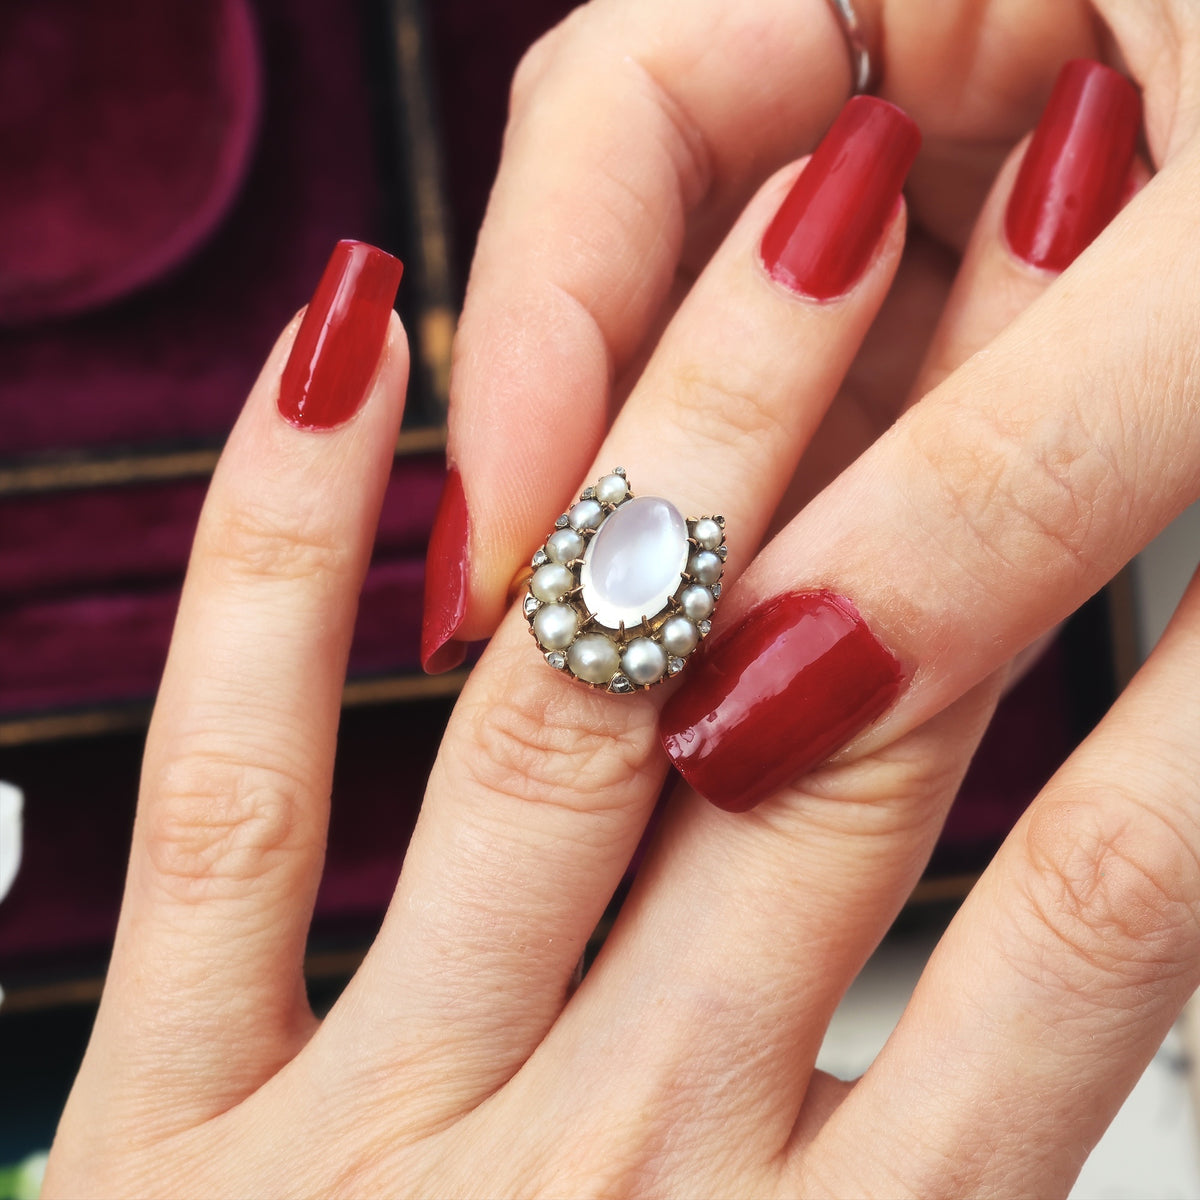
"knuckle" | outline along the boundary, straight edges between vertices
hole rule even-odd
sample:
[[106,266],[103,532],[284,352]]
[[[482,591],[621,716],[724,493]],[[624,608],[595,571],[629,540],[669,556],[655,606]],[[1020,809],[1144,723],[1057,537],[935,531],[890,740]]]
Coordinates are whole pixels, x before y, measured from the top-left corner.
[[[599,228],[611,230],[609,234],[598,234],[587,244],[580,238],[580,246],[595,260],[612,259],[615,238],[629,244],[643,244],[648,252],[654,244],[662,241],[667,224],[661,215],[670,203],[670,197],[659,181],[639,178],[631,174],[624,164],[599,162],[595,166],[591,181],[591,200],[597,214],[604,218]],[[648,241],[638,230],[653,226],[652,241]]]
[[1078,995],[1104,995],[1174,978],[1189,969],[1200,935],[1200,911],[1195,900],[1200,882],[1200,864],[1186,836],[1131,794],[1106,786],[1069,789],[1033,812],[1026,828],[1024,868],[1018,880],[1021,909],[1050,940],[1050,950],[1065,948],[1069,953],[1055,957],[1055,972]]
[[283,770],[255,767],[206,755],[177,761],[164,772],[146,809],[144,842],[155,878],[177,901],[192,902],[245,891],[248,886],[255,886],[307,836],[303,782]]
[[961,785],[965,756],[947,752],[945,738],[934,748],[927,739],[909,736],[860,758],[849,757],[817,769],[792,790],[792,794],[803,799],[803,806],[779,805],[761,812],[760,820],[790,823],[795,811],[802,811],[804,824],[832,836],[851,839],[864,850],[873,844],[886,856],[906,863],[914,844],[922,844],[941,827],[943,816],[942,800],[948,803]]
[[573,687],[566,696],[562,679],[538,678],[514,662],[508,685],[499,696],[490,695],[462,704],[466,742],[472,748],[459,760],[471,786],[490,797],[505,796],[526,804],[579,812],[620,814],[642,802],[638,781],[652,769],[656,722],[653,706],[635,699],[620,706],[605,702],[611,699]]
[[683,366],[674,373],[675,402],[671,407],[671,421],[679,426],[684,444],[697,444],[732,451],[741,448],[759,458],[762,446],[783,439],[787,442],[794,440],[794,435],[777,401],[776,389],[747,362],[735,360],[718,363],[693,363]]
[[935,490],[935,504],[920,506],[934,520],[943,521],[948,512],[951,523],[965,528],[984,553],[1005,563],[1036,567],[1064,560],[1085,568],[1096,553],[1095,530],[1127,503],[1129,490],[1122,474],[1090,435],[1078,412],[1046,412],[1033,421],[1001,412],[989,405],[973,403],[959,407],[951,416],[939,409],[936,420],[915,420],[904,427],[916,461],[932,468],[918,476]]
[[222,576],[238,580],[307,580],[342,572],[347,568],[351,552],[349,545],[336,538],[332,530],[305,527],[297,523],[295,516],[269,507],[246,504],[228,507],[206,516],[200,547],[207,567]]

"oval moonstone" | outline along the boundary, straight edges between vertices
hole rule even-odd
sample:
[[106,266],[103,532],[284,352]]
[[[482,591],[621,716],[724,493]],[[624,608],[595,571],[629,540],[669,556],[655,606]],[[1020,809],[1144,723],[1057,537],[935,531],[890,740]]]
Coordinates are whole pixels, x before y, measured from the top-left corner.
[[619,506],[606,518],[588,544],[580,574],[583,602],[601,625],[616,631],[623,623],[628,629],[640,624],[642,617],[652,617],[661,611],[677,590],[689,556],[688,529],[685,519],[671,503],[658,497],[637,497]]

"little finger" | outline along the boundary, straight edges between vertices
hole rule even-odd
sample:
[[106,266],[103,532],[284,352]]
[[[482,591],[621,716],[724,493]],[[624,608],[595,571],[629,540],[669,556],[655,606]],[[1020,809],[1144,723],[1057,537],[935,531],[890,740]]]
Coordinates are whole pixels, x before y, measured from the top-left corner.
[[841,1194],[970,1195],[1065,1195],[1084,1160],[1147,1064],[1200,978],[1200,687],[1200,579],[1197,575],[1167,634],[1112,711],[1030,807],[943,937],[892,1039],[831,1122],[805,1151],[823,1162],[857,1162],[853,1177],[822,1181]]
[[122,913],[98,1021],[76,1090],[113,1092],[139,1110],[139,1137],[196,1121],[235,1104],[290,1057],[312,1028],[301,969],[305,942],[321,868],[339,707],[356,607],[401,416],[408,361],[402,330],[391,308],[402,266],[391,256],[361,243],[343,242],[335,250],[311,305],[277,343],[222,454],[201,516],[169,655],[148,737]]

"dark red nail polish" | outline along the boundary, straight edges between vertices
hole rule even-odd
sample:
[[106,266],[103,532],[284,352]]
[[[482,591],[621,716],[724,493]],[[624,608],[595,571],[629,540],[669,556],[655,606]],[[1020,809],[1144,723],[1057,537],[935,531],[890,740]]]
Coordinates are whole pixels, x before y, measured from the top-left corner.
[[762,239],[761,255],[769,275],[792,290],[822,301],[848,292],[864,272],[892,214],[908,172],[922,141],[916,124],[898,107],[874,97],[859,95],[848,101],[791,189]]
[[347,240],[337,243],[302,320],[282,376],[278,402],[279,413],[292,424],[304,429],[327,429],[345,422],[359,409],[377,369],[403,267],[399,260],[368,244]]
[[466,644],[453,638],[465,616],[468,595],[468,556],[469,517],[460,472],[451,466],[447,474],[429,543],[426,563],[425,594],[421,651],[423,668],[428,673],[437,674],[460,665],[466,656]]
[[677,769],[694,789],[722,809],[742,812],[816,767],[889,707],[899,692],[904,678],[899,662],[874,636],[851,602],[829,591],[784,594],[751,611],[739,626],[706,645],[690,676],[665,707],[659,719],[663,745]]
[[1035,266],[1061,272],[1084,250],[1116,214],[1127,195],[1127,182],[1136,146],[1141,117],[1140,96],[1131,82],[1111,68],[1090,60],[1074,60],[1062,67],[1049,101],[1026,152],[1006,212],[1005,231],[1013,253]]

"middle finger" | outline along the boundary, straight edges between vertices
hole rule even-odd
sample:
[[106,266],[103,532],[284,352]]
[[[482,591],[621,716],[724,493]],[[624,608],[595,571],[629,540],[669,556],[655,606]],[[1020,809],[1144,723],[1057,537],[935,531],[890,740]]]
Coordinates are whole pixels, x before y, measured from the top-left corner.
[[[741,1156],[759,1147],[771,1158],[790,1138],[824,1030],[835,1004],[917,880],[1005,679],[999,671],[908,736],[817,770],[752,813],[732,817],[686,797],[668,811],[649,858],[596,967],[545,1047],[547,1063],[600,1064],[615,1045],[640,1064],[638,1111],[668,1114],[670,1126],[642,1130],[657,1151],[681,1154],[718,1144],[735,1128]],[[699,782],[735,785],[734,799],[780,786],[771,754],[795,749],[853,733],[851,718],[901,690],[894,658],[879,648],[848,602],[827,592],[793,593],[764,604],[739,629],[718,636],[691,685],[670,699],[662,719],[686,749],[716,742],[713,758],[697,754]],[[981,216],[926,378],[943,374],[955,356],[971,354],[1053,279],[1014,257],[1002,232],[1005,208],[1012,208],[1018,153],[1003,171]],[[793,534],[821,498],[764,552],[737,590],[752,586],[762,564],[784,572],[805,561],[805,547]],[[879,502],[843,510],[864,542],[879,525],[895,536],[908,512]],[[1137,101],[1129,83],[1099,64],[1071,68],[1067,83],[1083,74],[1095,89]],[[695,721],[696,733],[673,722],[681,709],[695,711],[719,685],[732,692],[733,703]],[[588,1109],[630,1086],[630,1073],[599,1071],[602,1083],[582,1100]],[[886,582],[885,568],[896,563],[895,549],[867,564],[866,580]],[[669,1097],[702,1092],[707,1096],[681,1119]],[[1113,171],[1123,178],[1133,149],[1130,136],[1113,153]],[[907,464],[894,462],[867,481],[887,489]],[[833,563],[839,573],[863,554],[851,539]],[[811,669],[792,675],[801,650],[810,650]],[[904,573],[919,571],[929,555],[914,554]],[[735,663],[727,647],[730,640],[745,650]],[[860,475],[867,456],[846,473]],[[825,723],[817,737],[806,724]],[[875,451],[894,445],[886,435]],[[923,401],[908,418],[923,416]]]
[[[384,929],[341,1007],[356,1013],[353,1047],[374,1065],[421,1056],[432,1088],[456,1106],[488,1092],[509,1076],[536,1045],[562,1006],[576,962],[630,860],[666,773],[656,742],[656,696],[617,697],[587,691],[542,663],[519,613],[511,612],[462,695],[433,773],[427,798]],[[623,462],[636,491],[666,496],[685,513],[727,515],[731,572],[750,557],[806,441],[837,387],[890,282],[902,245],[900,188],[919,141],[915,125],[885,102],[863,98],[851,102],[798,179],[794,168],[773,179],[752,202],[679,312],[602,450],[596,474]],[[347,1054],[346,1026],[335,1019],[319,1038],[336,1056]],[[380,1031],[364,1045],[362,1027]]]

